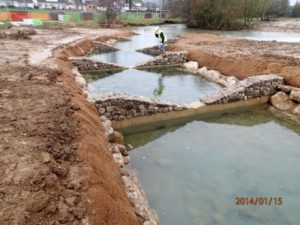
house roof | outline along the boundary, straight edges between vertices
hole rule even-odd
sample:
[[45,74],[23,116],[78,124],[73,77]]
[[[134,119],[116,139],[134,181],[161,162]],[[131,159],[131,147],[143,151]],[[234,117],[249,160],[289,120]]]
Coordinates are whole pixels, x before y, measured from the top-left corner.
[[63,4],[67,4],[69,2],[66,0],[62,0],[52,1],[42,0],[38,0],[38,3],[47,3],[51,4],[51,3],[55,4],[59,3]]

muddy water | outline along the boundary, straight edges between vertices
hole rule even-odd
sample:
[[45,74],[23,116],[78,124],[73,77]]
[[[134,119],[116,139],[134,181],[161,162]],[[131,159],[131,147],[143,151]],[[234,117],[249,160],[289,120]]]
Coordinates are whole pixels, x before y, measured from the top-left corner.
[[[132,95],[140,95],[181,104],[190,103],[194,101],[198,101],[200,97],[213,93],[220,89],[219,86],[202,78],[201,77],[184,72],[178,68],[170,67],[169,68],[146,70],[142,70],[130,69],[115,73],[94,73],[86,74],[86,77],[89,82],[88,89],[90,94],[100,94],[112,92],[117,93],[124,93]],[[133,36],[131,41],[117,42],[114,46],[121,50],[119,51],[110,53],[96,54],[90,57],[106,62],[115,63],[127,67],[132,67],[153,58],[153,57],[135,51],[138,49],[149,47],[158,44],[158,40],[154,37],[155,26],[149,26],[147,27],[139,27],[134,30],[138,35]],[[167,25],[162,27],[163,31],[167,34],[168,39],[174,39],[183,33],[185,29],[185,25]]]
[[176,68],[167,68],[160,70],[137,70],[131,69],[110,75],[106,73],[102,74],[92,74],[86,75],[89,82],[88,87],[89,93],[95,94],[99,94],[112,92],[117,93],[126,93],[132,95],[139,95],[181,104],[194,102],[199,100],[199,98],[215,92],[221,88],[219,86],[202,78],[199,76],[188,74]]
[[[195,121],[181,126],[127,136],[125,141],[137,147],[129,153],[132,160],[132,166],[137,172],[152,208],[156,209],[163,225],[226,225],[245,224],[278,225],[299,224],[300,218],[300,183],[299,176],[300,166],[299,162],[300,156],[300,122],[296,123],[288,118],[264,108],[257,108],[244,112],[227,114],[204,121]],[[235,205],[235,197],[261,197],[282,197],[283,201],[282,205],[263,206]]]
[[195,33],[210,33],[227,36],[232,37],[242,38],[244,39],[262,41],[269,41],[288,42],[300,42],[300,33],[295,33],[289,32],[291,33],[281,32],[274,32],[254,31],[212,31],[208,30],[192,29],[188,29],[185,31]]
[[270,32],[252,31],[234,31],[230,32],[218,32],[218,34],[219,34],[236,37],[243,38],[251,40],[265,41],[269,41],[288,42],[300,42],[300,33],[296,33],[276,32]]
[[[106,62],[115,63],[127,67],[132,67],[136,65],[144,62],[151,59],[153,57],[137,52],[135,50],[147,47],[151,47],[160,44],[158,40],[154,35],[156,26],[147,26],[145,27],[139,27],[133,30],[139,35],[132,36],[132,41],[118,42],[113,45],[121,51],[102,54],[96,54],[90,57],[96,59]],[[167,36],[168,39],[173,39],[177,37],[183,33],[185,29],[185,25],[166,25],[161,27],[162,29]]]

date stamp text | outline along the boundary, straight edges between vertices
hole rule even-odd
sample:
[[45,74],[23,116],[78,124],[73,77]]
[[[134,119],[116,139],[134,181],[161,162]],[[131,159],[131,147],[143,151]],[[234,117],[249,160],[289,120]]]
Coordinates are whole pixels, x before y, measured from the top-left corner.
[[281,197],[236,197],[235,200],[235,205],[239,205],[241,206],[245,205],[256,206],[256,205],[260,206],[267,205],[265,206],[278,205],[282,205],[283,203],[283,198]]

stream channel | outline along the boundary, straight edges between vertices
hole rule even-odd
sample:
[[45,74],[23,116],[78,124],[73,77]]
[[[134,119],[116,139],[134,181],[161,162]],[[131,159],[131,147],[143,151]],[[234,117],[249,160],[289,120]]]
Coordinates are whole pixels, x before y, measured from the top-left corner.
[[[162,225],[300,225],[300,215],[300,122],[275,110],[269,106],[263,106],[241,111],[227,113],[204,120],[194,121],[177,126],[128,135],[124,134],[126,143],[135,147],[130,153],[132,161],[131,166],[140,179],[151,207],[156,210]],[[202,96],[215,92],[221,87],[198,76],[186,73],[177,68],[146,70],[133,70],[134,65],[147,61],[153,57],[134,51],[138,49],[152,46],[158,43],[154,36],[154,27],[148,26],[133,30],[141,35],[132,36],[132,41],[120,42],[113,45],[121,50],[117,52],[94,55],[90,57],[107,62],[111,62],[130,68],[116,73],[91,73],[86,75],[90,94],[98,94],[112,92],[146,96],[176,103],[189,103],[197,100]],[[270,205],[235,205],[237,197],[250,197],[274,198]],[[243,38],[256,39],[286,41],[280,39],[283,35],[272,36],[272,32],[262,37],[260,32],[241,32],[232,34]],[[185,27],[181,25],[167,25],[162,28],[169,38],[175,38],[185,32]],[[280,197],[281,204],[277,203]]]

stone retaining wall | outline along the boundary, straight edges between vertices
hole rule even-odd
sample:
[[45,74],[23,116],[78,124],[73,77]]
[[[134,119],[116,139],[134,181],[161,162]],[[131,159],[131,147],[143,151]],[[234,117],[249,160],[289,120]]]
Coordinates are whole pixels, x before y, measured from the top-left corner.
[[147,199],[139,180],[136,174],[132,173],[128,166],[131,162],[129,155],[125,146],[122,133],[115,131],[112,127],[112,123],[106,116],[101,116],[101,122],[104,129],[104,133],[108,143],[108,148],[112,155],[114,160],[119,167],[121,172],[122,180],[125,186],[125,190],[129,199],[135,210],[136,215],[143,219],[143,225],[160,225],[160,223],[156,212],[151,209],[148,204]]
[[145,116],[159,113],[163,113],[173,111],[179,111],[185,109],[184,106],[168,103],[163,102],[156,100],[144,97],[138,96],[131,96],[123,94],[111,94],[107,95],[102,95],[94,98],[92,101],[94,101],[100,115],[104,115],[111,120],[115,121],[120,120],[129,119],[133,117]]
[[135,67],[137,68],[146,68],[159,66],[174,65],[179,65],[184,63],[187,62],[187,52],[167,52],[163,54],[159,56],[158,56],[151,60],[139,65]]
[[162,53],[159,49],[158,46],[152,46],[154,47],[149,47],[141,49],[135,50],[138,52],[139,52],[149,55],[154,56],[158,56]]
[[120,70],[125,69],[122,67],[114,64],[108,63],[106,63],[95,60],[85,57],[70,57],[69,59],[72,63],[73,65],[77,67],[79,71],[97,71],[116,70]]
[[120,50],[110,45],[106,44],[102,42],[97,41],[93,41],[93,46],[90,50],[90,53],[104,53],[118,51]]
[[262,75],[250,77],[244,80],[240,81],[238,85],[230,88],[225,88],[215,94],[201,98],[201,101],[208,105],[217,104],[222,104],[235,101],[244,100],[265,96],[269,96],[274,94],[279,85],[283,85],[283,77],[276,75]]

